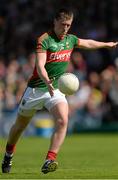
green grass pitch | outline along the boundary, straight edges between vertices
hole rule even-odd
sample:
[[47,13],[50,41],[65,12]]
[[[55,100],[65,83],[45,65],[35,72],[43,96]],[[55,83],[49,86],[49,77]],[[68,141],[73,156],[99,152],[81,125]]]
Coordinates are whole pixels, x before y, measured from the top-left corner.
[[[10,174],[2,174],[0,169],[0,179],[118,179],[118,134],[79,134],[77,135],[67,136],[65,141],[62,147],[57,159],[58,159],[59,167],[56,172],[50,173],[45,175],[40,172],[40,169],[44,160],[49,144],[49,139],[38,137],[28,137],[26,138],[22,137],[18,143],[15,155],[13,161],[13,165],[12,170]],[[0,164],[3,157],[3,149],[5,148],[6,140],[1,138],[0,141]]]

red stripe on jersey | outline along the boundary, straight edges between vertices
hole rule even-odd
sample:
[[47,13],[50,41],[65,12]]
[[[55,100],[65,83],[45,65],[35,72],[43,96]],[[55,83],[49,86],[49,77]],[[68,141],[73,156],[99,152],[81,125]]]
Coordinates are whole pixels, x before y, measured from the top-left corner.
[[31,80],[35,78],[39,77],[36,66],[35,65],[33,72],[33,73],[29,80]]
[[73,49],[69,49],[71,50],[62,50],[57,52],[53,52],[47,51],[47,63],[52,62],[56,62],[69,61],[70,59],[71,53]]
[[[60,62],[69,61],[70,59],[71,53],[73,49],[69,49],[71,50],[62,50],[54,53],[54,52],[47,51],[47,59],[46,63],[55,62]],[[33,76],[31,76],[30,80],[34,79],[35,76],[35,78],[39,77],[36,66],[35,67],[33,72]]]

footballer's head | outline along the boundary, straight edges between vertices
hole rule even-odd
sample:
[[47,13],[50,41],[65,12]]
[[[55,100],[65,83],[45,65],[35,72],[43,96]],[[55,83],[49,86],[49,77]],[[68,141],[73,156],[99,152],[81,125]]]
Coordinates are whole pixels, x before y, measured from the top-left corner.
[[66,9],[65,8],[61,9],[56,13],[54,21],[54,30],[59,39],[64,39],[65,36],[68,32],[71,26],[73,20],[73,16],[74,16],[72,11],[70,9]]

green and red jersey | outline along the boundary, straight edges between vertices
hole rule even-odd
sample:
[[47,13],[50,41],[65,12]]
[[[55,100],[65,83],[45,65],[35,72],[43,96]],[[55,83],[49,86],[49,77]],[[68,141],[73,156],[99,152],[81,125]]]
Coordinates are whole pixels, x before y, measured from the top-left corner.
[[[38,39],[37,48],[36,53],[44,52],[47,54],[47,58],[45,66],[45,68],[47,72],[50,79],[54,79],[53,84],[54,88],[57,88],[58,82],[59,77],[66,71],[68,64],[69,63],[71,54],[74,47],[78,47],[79,45],[79,39],[75,35],[69,34],[66,35],[63,40],[59,40],[54,32],[50,33],[45,33],[40,37]],[[46,89],[47,89],[46,85],[40,78],[37,71],[36,66],[35,66],[32,77],[29,79],[28,86],[34,88],[34,87],[38,87],[45,90]]]

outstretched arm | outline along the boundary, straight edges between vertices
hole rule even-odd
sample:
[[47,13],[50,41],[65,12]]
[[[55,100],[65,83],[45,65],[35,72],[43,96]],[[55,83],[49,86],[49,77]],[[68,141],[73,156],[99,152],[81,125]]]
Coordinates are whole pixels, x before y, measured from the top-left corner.
[[88,49],[92,49],[107,48],[115,48],[118,44],[118,42],[102,42],[89,39],[79,39],[79,48]]

